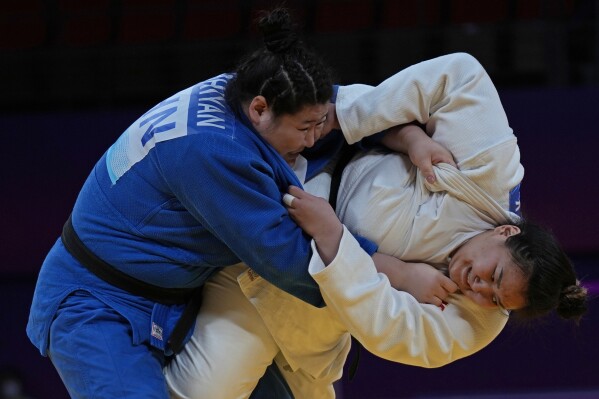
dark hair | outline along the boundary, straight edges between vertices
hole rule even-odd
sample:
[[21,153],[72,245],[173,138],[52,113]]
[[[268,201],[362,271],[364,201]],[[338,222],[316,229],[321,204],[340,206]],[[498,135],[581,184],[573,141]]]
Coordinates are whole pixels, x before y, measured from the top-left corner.
[[523,220],[514,224],[520,228],[521,232],[507,238],[506,244],[515,263],[520,267],[528,281],[526,296],[527,306],[513,312],[522,319],[530,319],[546,315],[554,310],[561,318],[579,320],[587,309],[587,289],[581,286],[575,274],[573,264],[558,243],[553,234],[546,229],[527,221]]
[[299,39],[289,13],[285,8],[277,8],[264,14],[258,21],[259,28],[264,37],[264,46],[243,59],[235,71],[235,77],[227,84],[226,95],[227,101],[232,104],[238,104],[260,95],[264,96],[274,115],[293,114],[299,111],[306,105],[326,104],[331,98],[333,93],[332,82],[329,70],[319,58],[308,50]]

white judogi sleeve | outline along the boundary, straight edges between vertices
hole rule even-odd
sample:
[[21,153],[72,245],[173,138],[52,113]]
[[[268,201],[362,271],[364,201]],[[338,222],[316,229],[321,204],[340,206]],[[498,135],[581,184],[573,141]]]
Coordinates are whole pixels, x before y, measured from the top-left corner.
[[319,285],[329,309],[353,336],[357,338],[367,350],[378,356],[395,362],[424,367],[439,367],[474,353],[486,346],[499,334],[509,318],[501,309],[483,309],[461,295],[452,295],[444,311],[434,305],[420,304],[410,294],[393,289],[385,275],[377,273],[371,257],[366,254],[348,231],[344,230],[338,256],[325,268],[313,242],[314,255],[308,270]]
[[495,87],[481,64],[473,57],[464,53],[456,53],[425,61],[402,70],[375,87],[360,84],[339,87],[336,100],[336,114],[347,141],[353,143],[364,137],[400,124],[416,121],[426,125],[427,133],[452,153],[461,171],[508,210],[509,204],[509,191],[522,181],[523,170],[515,137],[510,127]]

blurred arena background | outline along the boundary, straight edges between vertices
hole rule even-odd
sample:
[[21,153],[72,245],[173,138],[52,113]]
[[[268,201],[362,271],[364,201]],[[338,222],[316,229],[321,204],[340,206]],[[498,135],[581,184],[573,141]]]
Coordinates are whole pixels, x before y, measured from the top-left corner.
[[[258,11],[282,2],[259,0],[0,0],[0,163],[2,237],[0,241],[0,323],[3,333],[0,342],[0,398],[64,399],[68,396],[49,360],[39,355],[24,333],[36,275],[47,251],[58,236],[79,189],[96,160],[123,130],[146,109],[173,93],[206,78],[232,68],[238,57],[257,44],[258,37],[251,23]],[[553,229],[574,261],[580,275],[595,297],[599,291],[599,194],[597,153],[599,146],[599,0],[288,0],[284,4],[294,12],[307,40],[333,67],[338,83],[378,83],[401,68],[432,57],[458,51],[469,52],[480,60],[495,82],[520,144],[526,175],[522,190],[524,215]],[[589,312],[579,327],[550,318],[532,326],[511,324],[495,342],[475,356],[436,370],[413,368],[384,361],[363,353],[355,379],[344,378],[338,385],[340,399],[441,398],[599,398],[599,305],[592,299]],[[6,387],[16,387],[21,396],[9,396]]]

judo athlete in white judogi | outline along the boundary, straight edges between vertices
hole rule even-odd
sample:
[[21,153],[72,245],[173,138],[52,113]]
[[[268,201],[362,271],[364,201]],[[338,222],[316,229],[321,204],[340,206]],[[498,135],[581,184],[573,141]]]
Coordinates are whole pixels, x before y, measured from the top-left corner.
[[[345,227],[337,255],[326,267],[315,244],[309,271],[319,285],[327,306],[320,308],[312,306],[278,289],[243,265],[223,270],[205,289],[205,297],[192,339],[165,371],[174,397],[193,398],[239,398],[248,397],[259,378],[274,358],[296,398],[334,398],[332,383],[341,377],[352,334],[370,352],[387,360],[423,367],[438,367],[475,353],[490,343],[504,329],[509,312],[501,307],[481,306],[472,295],[450,294],[444,311],[436,305],[419,303],[411,294],[393,289],[387,277],[376,270],[372,258],[363,251],[349,232],[360,234],[379,244],[379,252],[407,261],[425,262],[440,268],[451,267],[451,255],[466,242],[482,233],[519,219],[519,187],[523,174],[517,143],[492,81],[477,60],[466,54],[452,54],[417,64],[401,71],[377,86],[355,85],[339,87],[335,103],[337,119],[349,143],[397,125],[416,121],[425,127],[427,134],[451,152],[458,168],[442,163],[435,166],[436,182],[428,182],[406,155],[376,151],[357,155],[345,169],[338,195],[337,215]],[[322,174],[303,185],[307,192],[328,198],[330,175]]]

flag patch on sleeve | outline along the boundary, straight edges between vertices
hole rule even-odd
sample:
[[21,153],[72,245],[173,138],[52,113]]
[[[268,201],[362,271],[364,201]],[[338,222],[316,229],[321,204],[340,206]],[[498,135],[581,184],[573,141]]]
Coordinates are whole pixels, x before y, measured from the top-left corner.
[[521,184],[519,184],[516,186],[510,191],[509,196],[509,210],[519,216],[521,216],[521,207],[520,192]]

